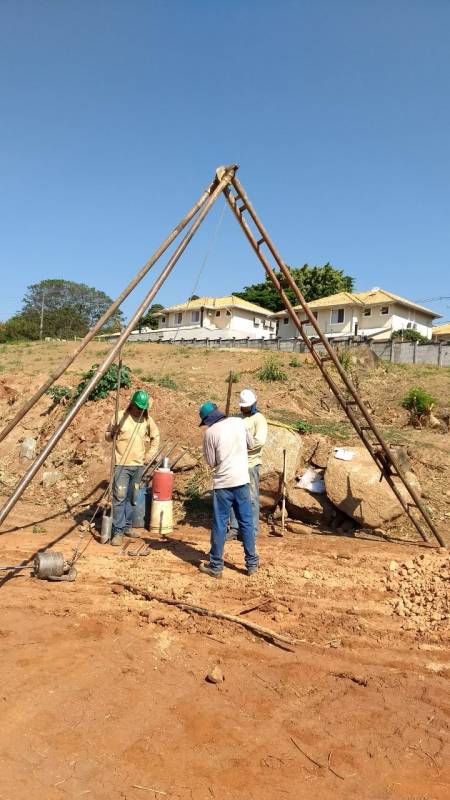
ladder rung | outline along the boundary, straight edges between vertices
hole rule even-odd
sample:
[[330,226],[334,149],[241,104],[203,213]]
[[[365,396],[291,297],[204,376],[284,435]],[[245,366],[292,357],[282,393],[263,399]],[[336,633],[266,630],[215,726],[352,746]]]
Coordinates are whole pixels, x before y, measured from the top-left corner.
[[237,210],[242,214],[246,209],[247,211],[247,207],[245,203],[244,202],[241,206],[237,206]]
[[332,359],[331,356],[327,355],[325,356],[320,358],[321,363],[322,363],[333,360]]
[[261,245],[261,244],[265,243],[265,241],[264,237],[262,238],[257,241],[257,246],[260,247]]

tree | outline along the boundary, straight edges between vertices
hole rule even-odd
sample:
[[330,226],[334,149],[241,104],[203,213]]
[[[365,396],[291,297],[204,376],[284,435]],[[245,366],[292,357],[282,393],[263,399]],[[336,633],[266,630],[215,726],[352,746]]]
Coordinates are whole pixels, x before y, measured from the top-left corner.
[[429,340],[421,334],[418,330],[404,328],[393,331],[390,338],[394,340],[398,339],[406,341],[415,342],[422,344],[428,344]]
[[[292,276],[307,302],[344,291],[349,292],[353,290],[354,280],[351,276],[345,275],[343,271],[335,268],[327,262],[324,266],[310,266],[306,264],[300,268],[290,268]],[[232,292],[237,296],[275,312],[284,308],[283,303],[268,275],[264,282],[244,287],[244,291]],[[293,291],[287,286],[284,278],[279,271],[275,273],[280,281],[289,299],[294,305],[298,304]]]
[[141,331],[143,327],[148,327],[155,330],[158,326],[158,321],[154,316],[157,312],[162,310],[163,306],[157,303],[156,304],[152,304],[145,314],[141,317],[138,324],[139,332]]
[[39,318],[31,318],[28,316],[19,314],[12,317],[8,320],[0,324],[0,342],[9,342],[23,340],[34,340],[39,338]]
[[[29,286],[23,300],[22,311],[18,316],[34,330],[36,325],[39,332],[41,311],[43,307],[43,335],[59,338],[70,338],[74,336],[84,336],[112,304],[112,299],[102,291],[86,285],[61,279],[48,279]],[[117,310],[103,330],[114,329],[123,320],[122,312]],[[38,338],[38,334],[26,338]]]

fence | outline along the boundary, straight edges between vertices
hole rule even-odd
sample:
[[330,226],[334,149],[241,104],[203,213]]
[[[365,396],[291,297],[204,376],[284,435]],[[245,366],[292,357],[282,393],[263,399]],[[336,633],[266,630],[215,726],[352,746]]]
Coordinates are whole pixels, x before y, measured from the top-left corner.
[[[335,338],[328,340],[333,347],[347,347],[356,348],[360,346],[367,346],[381,359],[392,363],[413,364],[427,364],[445,367],[450,367],[450,342],[432,342],[425,344],[419,344],[415,342],[399,342],[390,340],[385,342],[374,342],[361,337],[355,337],[351,339],[340,339]],[[128,342],[139,341],[150,341],[155,343],[172,344],[179,346],[200,347],[206,347],[214,349],[241,349],[306,353],[308,348],[300,338],[276,339],[228,338],[185,338],[181,336],[159,342],[153,334],[132,334]],[[315,348],[319,351],[324,348],[320,345]]]

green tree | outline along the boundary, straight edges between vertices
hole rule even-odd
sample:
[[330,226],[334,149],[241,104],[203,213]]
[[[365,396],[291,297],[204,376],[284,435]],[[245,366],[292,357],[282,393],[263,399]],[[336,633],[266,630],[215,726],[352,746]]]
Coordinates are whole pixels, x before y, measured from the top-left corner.
[[157,312],[162,310],[163,306],[157,303],[156,304],[152,304],[145,314],[140,318],[138,325],[139,331],[141,331],[143,327],[148,327],[155,330],[158,326],[158,320],[154,316]]
[[39,319],[25,315],[19,314],[12,317],[8,320],[0,324],[0,342],[10,342],[22,340],[34,340],[39,338]]
[[[61,279],[48,279],[29,286],[23,300],[22,310],[19,316],[35,329],[36,324],[39,332],[41,311],[43,307],[43,335],[52,337],[65,338],[70,338],[74,336],[84,336],[105,312],[112,303],[112,299],[102,291],[87,285]],[[116,329],[123,319],[122,312],[116,311],[104,330]],[[28,338],[39,338],[33,335]]]
[[[350,292],[353,290],[354,280],[351,276],[344,274],[343,270],[337,269],[327,262],[325,265],[312,267],[307,264],[299,268],[290,268],[292,276],[307,302],[344,291]],[[264,282],[244,287],[243,291],[232,292],[234,295],[273,311],[280,311],[284,306],[268,275]],[[289,299],[294,305],[298,304],[293,291],[287,285],[281,273],[277,272],[276,274],[286,292]]]

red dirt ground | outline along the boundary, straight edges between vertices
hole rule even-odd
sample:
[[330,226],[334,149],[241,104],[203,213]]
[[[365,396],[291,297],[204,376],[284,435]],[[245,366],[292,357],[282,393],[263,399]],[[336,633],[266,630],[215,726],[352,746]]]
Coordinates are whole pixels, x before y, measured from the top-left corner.
[[[263,565],[258,576],[249,579],[241,572],[242,554],[238,542],[227,546],[228,566],[220,583],[199,574],[195,565],[208,548],[208,530],[183,526],[169,538],[155,541],[150,557],[135,560],[91,541],[79,563],[76,583],[51,584],[29,577],[28,571],[4,582],[0,591],[2,656],[0,670],[2,712],[0,800],[59,800],[83,797],[108,800],[168,797],[172,800],[251,800],[275,798],[319,800],[444,800],[450,796],[450,764],[449,645],[448,624],[424,635],[401,629],[402,620],[393,614],[383,580],[390,559],[404,560],[425,550],[420,546],[329,536],[288,534],[284,539],[272,538],[264,528],[259,542]],[[79,535],[72,517],[45,520],[53,511],[22,502],[4,525],[2,563],[16,563],[52,542],[69,557]],[[274,646],[231,623],[207,619],[110,589],[118,579],[188,602],[231,613],[266,602],[260,609],[246,614],[246,618],[299,640],[292,652]],[[205,682],[206,673],[218,663],[226,678],[219,686]],[[32,526],[40,519],[46,533],[32,533]],[[448,555],[439,553],[434,558],[448,564]]]

